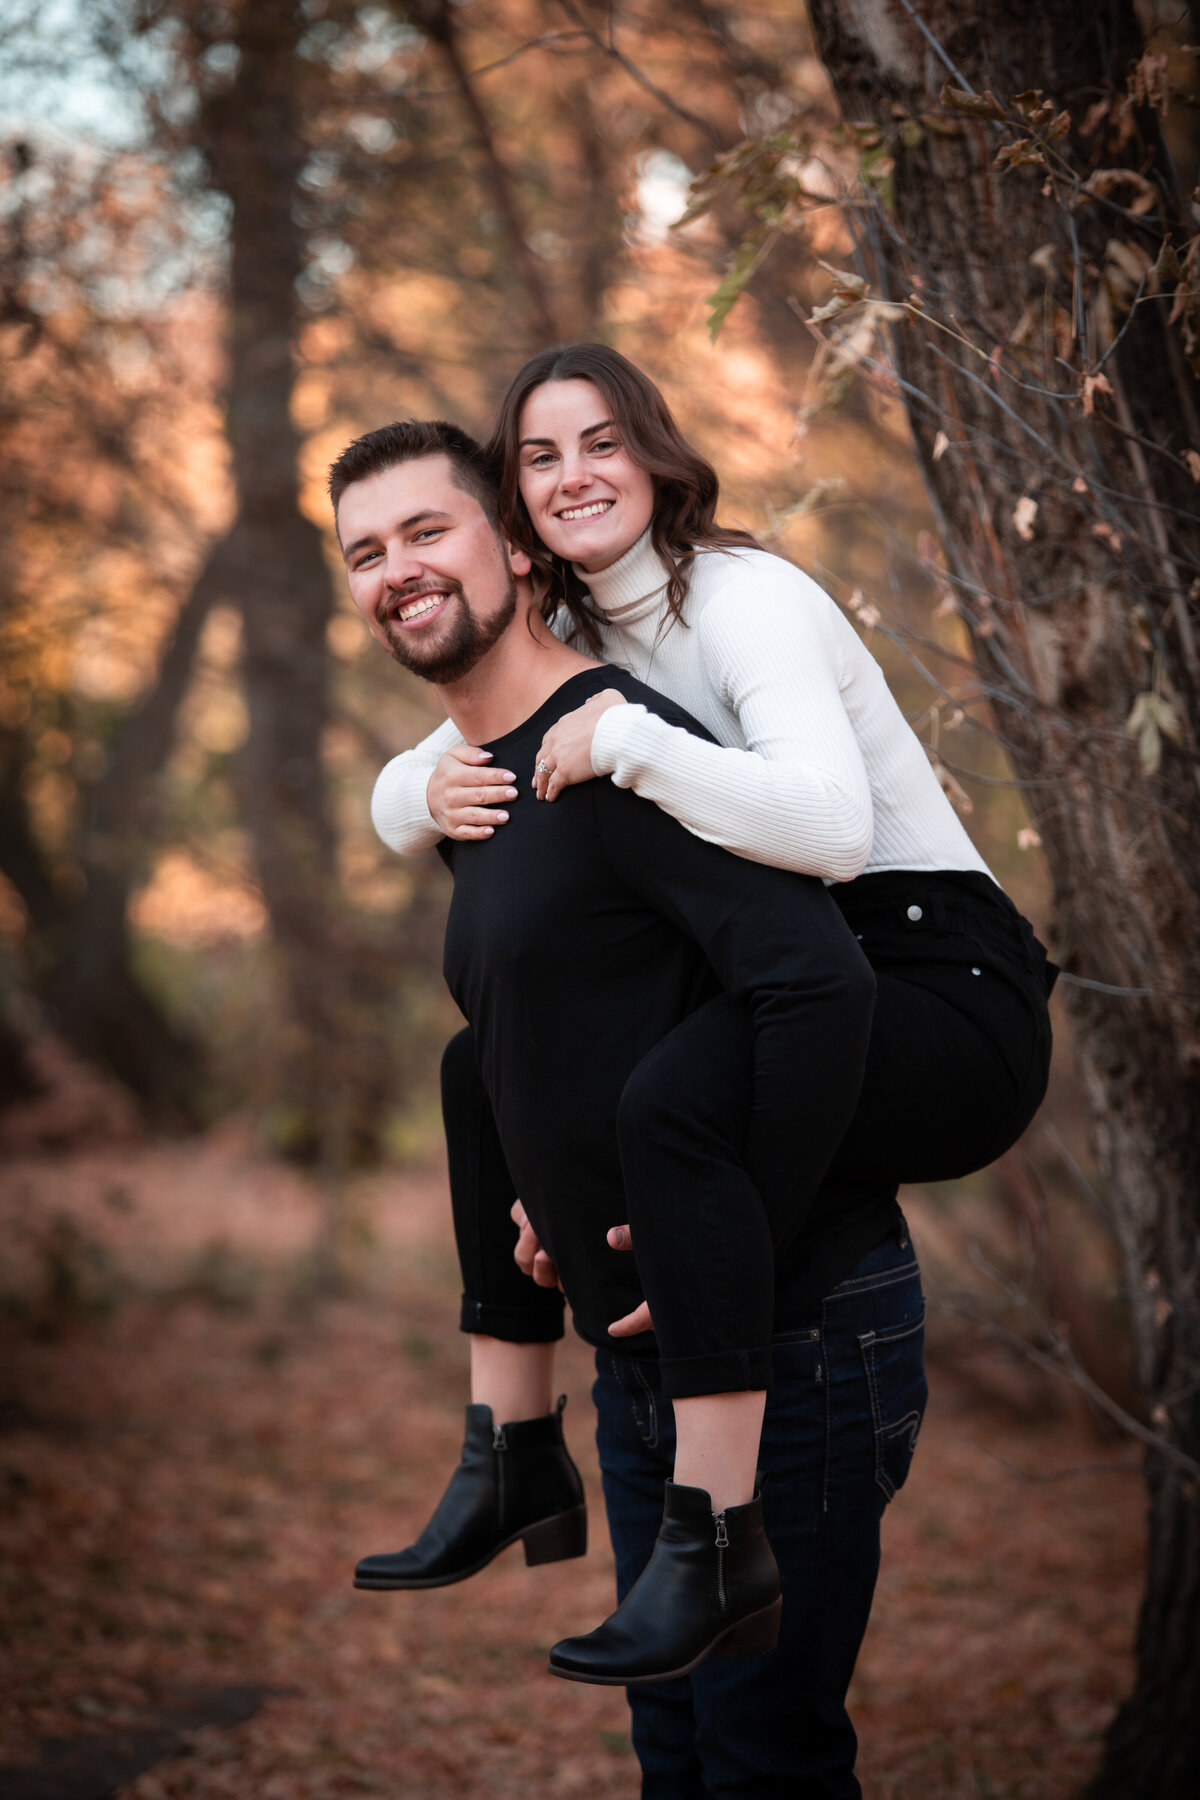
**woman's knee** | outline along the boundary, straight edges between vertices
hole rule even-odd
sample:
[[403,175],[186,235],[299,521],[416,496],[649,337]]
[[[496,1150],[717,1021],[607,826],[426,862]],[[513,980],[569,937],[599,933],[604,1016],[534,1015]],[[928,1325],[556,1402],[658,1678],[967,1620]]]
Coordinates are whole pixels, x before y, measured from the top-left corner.
[[475,1042],[470,1028],[464,1028],[449,1041],[442,1055],[440,1072],[443,1115],[448,1128],[474,1115],[485,1094],[476,1059]]
[[689,1045],[672,1035],[639,1063],[626,1082],[618,1108],[617,1129],[622,1151],[649,1143],[686,1142],[693,1145],[712,1140],[742,1144],[748,1124],[751,1099],[752,1054],[748,1046],[744,1055],[706,1054],[704,1045]]

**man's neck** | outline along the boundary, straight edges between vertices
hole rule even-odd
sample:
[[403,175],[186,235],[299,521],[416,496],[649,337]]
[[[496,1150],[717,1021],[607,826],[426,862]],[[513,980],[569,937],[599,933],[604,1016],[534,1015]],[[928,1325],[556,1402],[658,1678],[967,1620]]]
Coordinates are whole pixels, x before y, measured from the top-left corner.
[[508,630],[466,677],[437,689],[449,716],[467,744],[479,745],[504,736],[533,715],[566,680],[588,668],[599,666],[596,661],[568,647],[551,632],[536,609],[521,604]]

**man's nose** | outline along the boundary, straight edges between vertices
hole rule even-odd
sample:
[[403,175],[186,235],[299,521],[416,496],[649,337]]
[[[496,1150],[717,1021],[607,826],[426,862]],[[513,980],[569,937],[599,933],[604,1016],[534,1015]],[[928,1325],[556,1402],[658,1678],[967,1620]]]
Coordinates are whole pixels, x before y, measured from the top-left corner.
[[387,585],[395,590],[425,574],[425,566],[418,552],[412,548],[401,544],[392,544],[388,546],[384,570],[384,574]]

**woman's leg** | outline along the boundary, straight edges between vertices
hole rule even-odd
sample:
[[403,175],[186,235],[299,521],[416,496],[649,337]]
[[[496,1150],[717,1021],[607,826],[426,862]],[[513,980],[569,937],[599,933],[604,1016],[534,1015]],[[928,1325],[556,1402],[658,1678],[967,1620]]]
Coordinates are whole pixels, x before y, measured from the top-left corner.
[[553,1391],[556,1344],[552,1342],[512,1342],[473,1332],[470,1337],[470,1387],[472,1403],[490,1408],[494,1421],[505,1422],[532,1419],[553,1411]]
[[[479,1075],[472,1034],[464,1029],[447,1045],[441,1064],[441,1087],[454,1228],[463,1280],[461,1327],[472,1336],[473,1399],[491,1405],[490,1391],[499,1401],[498,1419],[529,1417],[548,1411],[554,1357],[544,1351],[562,1336],[564,1302],[560,1291],[540,1288],[518,1268],[512,1256],[518,1233],[510,1212],[517,1195],[503,1153],[488,1096]],[[534,1405],[534,1411],[511,1413],[504,1410],[505,1400]],[[521,1375],[522,1348],[530,1347],[526,1375]],[[473,1390],[478,1375],[481,1392]]]
[[[753,1041],[748,1008],[722,995],[691,1015],[638,1066],[625,1089],[617,1122],[631,1231],[640,1276],[654,1322],[665,1392],[674,1402],[677,1443],[674,1471],[675,1483],[708,1491],[713,1512],[748,1503],[753,1497],[769,1365],[774,1296],[774,1255],[771,1225],[763,1200],[745,1170],[743,1143],[751,1095]],[[700,1118],[691,1100],[697,1082],[707,1098]],[[740,1063],[736,1072],[728,1067],[731,1046]],[[797,1182],[819,1179],[798,1167]]]
[[480,1570],[511,1543],[523,1540],[527,1563],[551,1562],[585,1554],[586,1512],[582,1482],[563,1440],[561,1410],[552,1404],[555,1347],[562,1332],[563,1299],[558,1291],[539,1288],[515,1266],[512,1253],[517,1233],[509,1212],[515,1197],[486,1092],[479,1078],[471,1035],[465,1030],[449,1044],[442,1060],[442,1087],[455,1229],[464,1281],[462,1324],[471,1341],[471,1404],[467,1406],[462,1457],[420,1538],[401,1551],[369,1555],[356,1565],[355,1586],[375,1590],[419,1589],[452,1584]]
[[[833,1223],[843,1235],[847,1268],[869,1245],[845,1230],[856,1219],[889,1223],[888,1201],[900,1182],[958,1177],[980,1167],[1015,1140],[1040,1101],[1048,1069],[1049,1031],[1039,970],[1005,970],[966,939],[957,961],[947,961],[942,940],[933,961],[922,960],[923,943],[899,942],[883,927],[868,933],[881,959],[890,954],[892,969],[877,969],[876,1004],[866,1073],[855,1114],[808,1212],[803,1202],[811,1187],[805,1155],[805,1071],[796,1071],[797,1186],[795,1206],[768,1210],[745,1164],[752,1089],[753,1034],[748,1009],[725,995],[696,1012],[640,1064],[626,1089],[619,1125],[635,1255],[658,1337],[665,1388],[679,1403],[678,1481],[718,1488],[732,1505],[747,1497],[754,1472],[754,1420],[760,1416],[777,1256],[782,1274],[807,1260],[806,1240]],[[847,1270],[833,1265],[834,1285]]]

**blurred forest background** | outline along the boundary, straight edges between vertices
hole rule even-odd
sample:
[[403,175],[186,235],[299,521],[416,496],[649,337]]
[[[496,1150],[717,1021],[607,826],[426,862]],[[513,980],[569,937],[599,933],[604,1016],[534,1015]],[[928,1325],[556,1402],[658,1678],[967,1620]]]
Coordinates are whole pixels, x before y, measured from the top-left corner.
[[[380,764],[438,722],[427,691],[377,650],[349,604],[323,486],[327,465],[352,435],[399,416],[448,416],[479,432],[520,361],[547,341],[600,337],[649,371],[723,481],[723,521],[744,525],[828,586],[867,638],[988,863],[1055,952],[1042,827],[1058,796],[1018,783],[952,587],[897,384],[860,378],[888,320],[871,318],[848,355],[807,327],[857,257],[844,202],[861,175],[887,182],[869,132],[845,130],[804,9],[786,0],[558,0],[253,0],[2,0],[0,21],[0,1117],[4,1329],[21,1379],[4,1412],[13,1556],[35,1561],[54,1536],[73,1548],[40,1599],[6,1592],[27,1641],[10,1756],[91,1793],[183,1794],[498,1793],[544,1791],[634,1792],[619,1700],[571,1694],[578,1733],[551,1719],[532,1650],[491,1703],[507,1651],[499,1623],[480,1645],[470,1593],[362,1628],[341,1589],[355,1555],[421,1518],[451,1459],[462,1380],[436,1106],[436,1059],[457,1021],[438,974],[447,880],[436,857],[402,863],[374,838],[366,805]],[[878,1793],[1066,1795],[1084,1781],[1129,1672],[1139,1553],[1137,1457],[1119,1422],[1142,1422],[1106,1179],[1092,1156],[1064,1008],[1056,998],[1056,1066],[1048,1105],[1018,1151],[972,1182],[909,1198],[934,1299],[930,1347],[950,1400],[928,1434],[943,1484],[915,1506],[858,1694]],[[784,134],[808,202],[804,233],[746,239],[769,211],[752,158],[691,223],[677,224],[713,158]],[[1166,0],[1145,0],[1138,16],[1166,83],[1196,86],[1187,15]],[[1195,183],[1194,112],[1163,108],[1172,152]],[[987,1569],[1019,1539],[1031,1556],[998,1596]],[[497,1573],[496,1619],[528,1604],[522,1574]],[[576,1439],[586,1437],[586,1365],[571,1350]],[[261,1703],[282,1725],[229,1736]],[[530,1641],[577,1625],[531,1611]],[[395,1683],[407,1683],[408,1726],[388,1727]],[[736,303],[712,338],[712,296]],[[405,1463],[397,1407],[416,1420]],[[601,1617],[608,1566],[588,1590]]]

